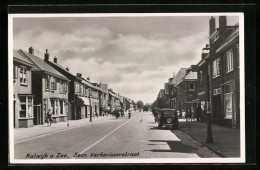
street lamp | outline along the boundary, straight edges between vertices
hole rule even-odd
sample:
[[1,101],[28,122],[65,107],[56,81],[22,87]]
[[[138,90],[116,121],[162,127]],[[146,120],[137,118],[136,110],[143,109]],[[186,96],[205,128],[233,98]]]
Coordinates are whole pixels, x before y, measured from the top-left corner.
[[212,53],[212,47],[211,49],[207,43],[206,46],[206,47],[202,49],[203,53],[206,51],[208,51],[209,54],[205,57],[207,68],[208,66],[207,71],[207,77],[206,90],[207,88],[206,93],[206,97],[207,103],[206,101],[207,118],[207,138],[206,143],[214,143],[212,135],[211,120],[211,109],[210,107],[211,103],[210,105],[211,100],[210,99],[211,83],[210,79],[211,77],[211,70],[209,58]]

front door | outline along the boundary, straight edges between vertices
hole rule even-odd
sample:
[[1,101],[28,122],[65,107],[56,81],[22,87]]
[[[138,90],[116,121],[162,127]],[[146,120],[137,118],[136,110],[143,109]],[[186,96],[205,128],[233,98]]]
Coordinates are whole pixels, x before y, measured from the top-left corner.
[[34,125],[38,125],[43,124],[43,119],[41,117],[41,105],[34,105],[33,113],[34,117]]

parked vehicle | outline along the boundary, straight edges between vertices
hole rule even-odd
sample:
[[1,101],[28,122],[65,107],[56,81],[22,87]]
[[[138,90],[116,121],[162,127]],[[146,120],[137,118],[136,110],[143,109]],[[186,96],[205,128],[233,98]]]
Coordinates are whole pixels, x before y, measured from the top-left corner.
[[178,120],[177,111],[174,109],[161,109],[161,110],[158,115],[158,127],[160,128],[164,126],[166,127],[170,127],[174,129],[177,129],[178,127]]
[[143,111],[146,112],[144,111],[148,112],[149,107],[147,106],[143,106]]

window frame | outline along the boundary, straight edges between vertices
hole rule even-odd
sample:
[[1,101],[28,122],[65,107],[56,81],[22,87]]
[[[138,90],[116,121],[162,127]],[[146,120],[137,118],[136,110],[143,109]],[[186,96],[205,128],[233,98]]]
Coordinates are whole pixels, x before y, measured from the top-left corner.
[[[189,82],[188,89],[190,91],[195,91],[195,83],[193,82]],[[192,83],[193,87],[191,90],[190,86]]]
[[[226,73],[228,73],[234,70],[234,56],[233,49],[230,49],[230,50],[226,52]],[[232,54],[233,55],[228,55],[228,54]]]
[[[33,96],[25,95],[20,95],[18,96],[19,104],[19,110],[18,119],[27,119],[34,118],[33,115]],[[25,105],[25,117],[21,117],[21,112],[20,114],[21,110],[21,105]],[[21,102],[20,96],[21,97],[25,97],[25,102]],[[31,107],[31,115],[29,115],[29,104]],[[31,102],[29,102],[29,98],[31,98]]]
[[220,75],[220,58],[217,58],[213,60],[212,65],[212,74],[213,78],[219,77]]
[[[27,74],[28,68],[27,67],[20,65],[19,69],[20,68],[19,74],[20,72],[19,80],[21,85],[28,85],[28,72]],[[22,78],[22,83],[21,81]]]

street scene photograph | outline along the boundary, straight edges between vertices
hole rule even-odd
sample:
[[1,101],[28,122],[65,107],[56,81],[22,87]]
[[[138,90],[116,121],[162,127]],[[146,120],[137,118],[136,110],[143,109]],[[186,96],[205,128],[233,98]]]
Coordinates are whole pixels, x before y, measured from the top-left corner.
[[245,162],[245,121],[244,76],[244,19],[242,13],[173,13],[165,14],[159,13],[119,14],[9,14],[8,27],[8,33],[9,43],[8,47],[9,105],[9,160],[11,164],[80,163],[240,163]]

